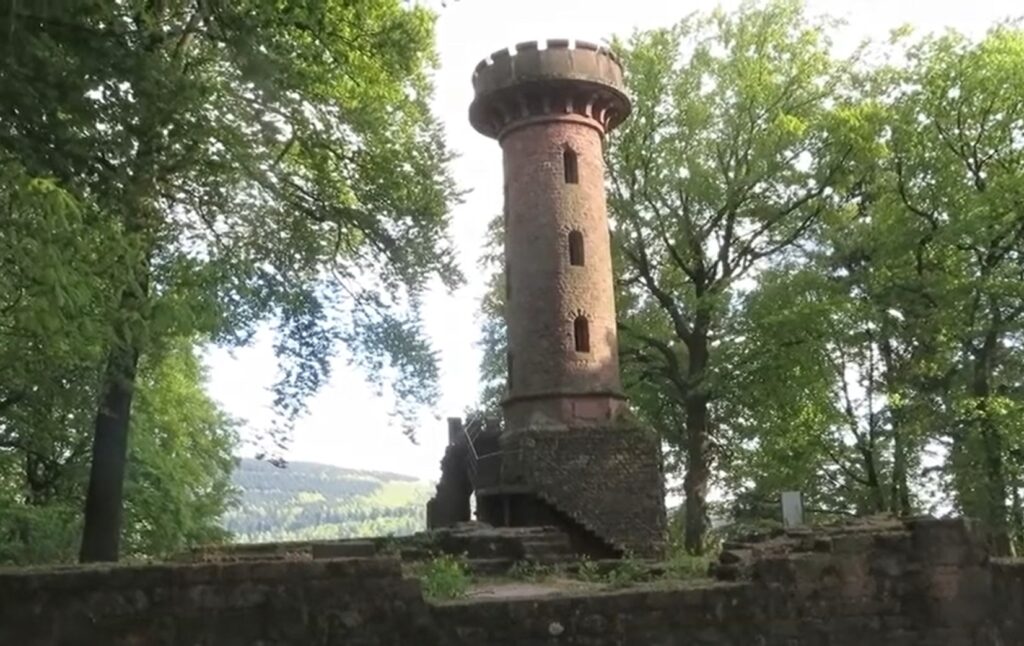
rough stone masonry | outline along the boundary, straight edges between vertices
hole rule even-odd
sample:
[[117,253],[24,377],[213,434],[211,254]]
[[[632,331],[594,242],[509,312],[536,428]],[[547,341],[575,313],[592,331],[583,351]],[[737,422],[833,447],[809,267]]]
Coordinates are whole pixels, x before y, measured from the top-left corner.
[[[628,117],[631,107],[623,85],[622,68],[610,50],[582,41],[550,40],[517,44],[514,53],[500,49],[478,64],[473,75],[475,97],[469,111],[470,122],[479,132],[498,141],[503,155],[507,354],[507,395],[503,401],[504,427],[498,440],[500,464],[491,465],[496,475],[485,487],[474,482],[479,520],[498,526],[560,525],[588,551],[651,556],[661,552],[665,527],[664,488],[659,440],[652,432],[630,421],[619,373],[611,246],[604,185],[603,137]],[[431,509],[464,509],[457,501],[437,499]],[[458,474],[446,473],[443,482],[459,482]],[[460,469],[459,463],[447,460],[446,469]],[[476,476],[476,464],[467,469]]]
[[507,599],[471,599],[435,604],[425,602],[414,579],[403,578],[398,559],[378,558],[318,559],[314,548],[312,558],[214,563],[0,570],[0,644],[15,646],[767,646],[1018,646],[1024,643],[1024,559],[991,559],[982,530],[968,521],[922,519],[787,532],[765,540],[751,539],[729,547],[732,580],[644,586],[617,590]]

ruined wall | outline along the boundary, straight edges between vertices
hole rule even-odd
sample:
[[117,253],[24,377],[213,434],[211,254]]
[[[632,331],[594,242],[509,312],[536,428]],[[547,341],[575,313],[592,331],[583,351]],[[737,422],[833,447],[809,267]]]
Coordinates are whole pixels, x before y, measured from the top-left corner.
[[736,542],[726,550],[738,582],[660,584],[596,593],[511,599],[465,600],[434,605],[424,602],[414,581],[402,578],[396,561],[367,559],[130,567],[97,567],[0,572],[0,644],[24,646],[108,645],[267,646],[634,646],[1016,646],[1024,643],[1024,560],[990,560],[983,534],[973,524],[958,520],[925,520],[789,532],[763,542]]
[[661,552],[666,523],[663,476],[659,441],[655,435],[640,428],[619,426],[555,431],[536,429],[508,433],[502,437],[503,460],[502,479],[505,484],[526,486],[551,505],[618,549],[627,549],[641,556],[656,555]]
[[441,462],[441,477],[436,487],[435,495],[428,501],[426,509],[426,523],[428,529],[449,526],[459,522],[469,521],[471,515],[470,500],[473,490],[466,467],[467,455],[469,447],[463,438],[459,443],[447,446]]
[[646,646],[716,646],[726,644],[741,646],[756,646],[759,642],[758,617],[750,614],[751,603],[749,586],[735,584],[718,584],[711,587],[672,590],[622,591],[589,596],[474,602],[461,601],[441,605],[434,610],[444,643],[453,645],[522,646],[595,646],[599,645]]
[[791,550],[772,554],[755,550],[751,571],[752,599],[767,622],[768,644],[849,646],[868,644],[975,646],[1002,644],[992,630],[1001,619],[992,613],[993,592],[984,535],[973,525],[962,521],[923,519],[890,525],[841,527],[831,531],[796,533],[797,543]]
[[398,562],[380,559],[350,560],[71,568],[0,572],[0,644],[14,646],[368,646],[408,644],[431,646],[438,643],[436,630],[415,581],[402,579]]
[[1000,559],[993,562],[991,567],[992,583],[992,603],[990,611],[995,635],[1002,641],[996,644],[1007,646],[1024,643],[1024,559]]
[[983,537],[971,523],[928,519],[882,526],[848,527],[822,532],[794,532],[781,540],[749,546],[748,581],[667,590],[658,586],[579,597],[518,599],[513,601],[457,602],[441,605],[435,611],[444,644],[504,646],[625,646],[635,644],[658,646],[1014,646],[1024,644],[1024,560],[989,562]]

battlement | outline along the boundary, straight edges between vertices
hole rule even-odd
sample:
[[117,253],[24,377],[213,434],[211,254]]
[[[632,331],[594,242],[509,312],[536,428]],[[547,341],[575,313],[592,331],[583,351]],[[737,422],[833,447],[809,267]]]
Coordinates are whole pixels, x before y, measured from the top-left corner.
[[629,115],[630,103],[624,87],[622,67],[616,55],[606,47],[580,40],[550,39],[546,41],[521,42],[514,47],[495,51],[476,66],[472,79],[476,97],[470,109],[470,121],[476,129],[487,136],[498,137],[507,125],[523,118],[556,114],[576,114],[594,121],[603,132],[609,130],[623,121]]
[[599,83],[624,90],[622,69],[617,56],[608,48],[582,40],[550,39],[545,42],[531,41],[518,43],[511,52],[509,48],[498,50],[479,62],[473,73],[473,85],[478,96],[506,86],[529,81],[554,79],[565,80],[575,79]]

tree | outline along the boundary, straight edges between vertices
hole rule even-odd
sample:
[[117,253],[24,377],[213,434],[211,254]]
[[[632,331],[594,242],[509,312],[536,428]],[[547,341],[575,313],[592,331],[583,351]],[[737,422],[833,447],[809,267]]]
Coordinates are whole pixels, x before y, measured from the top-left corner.
[[683,421],[683,428],[662,429],[668,442],[680,448],[685,457],[686,549],[699,554],[707,526],[707,494],[712,476],[712,456],[719,425],[715,409],[736,366],[723,366],[737,291],[760,268],[785,256],[836,204],[837,189],[850,181],[845,171],[861,152],[864,136],[858,105],[843,96],[851,68],[830,55],[827,23],[811,21],[798,2],[782,1],[759,6],[746,4],[734,15],[720,12],[688,18],[672,28],[638,33],[619,45],[634,101],[633,115],[610,139],[611,208],[621,263],[625,297],[619,301],[626,375],[642,376],[646,389],[659,388],[656,407],[638,412],[657,427],[659,418]]
[[80,435],[81,425],[95,401],[95,386],[104,350],[105,331],[111,309],[106,294],[117,281],[109,268],[106,251],[116,244],[117,237],[90,209],[83,207],[53,181],[30,178],[18,163],[6,159],[0,163],[0,272],[0,476],[5,494],[0,499],[4,527],[0,531],[0,560],[21,562],[60,558],[78,524],[69,504],[75,499],[76,471],[88,449],[87,437]]
[[480,365],[481,391],[473,412],[489,415],[500,415],[500,403],[507,391],[507,370],[506,365],[507,335],[505,321],[505,276],[503,243],[504,239],[504,219],[500,214],[490,220],[483,254],[479,260],[479,268],[489,277],[479,312],[482,323],[482,332],[479,344],[483,351]]
[[236,464],[234,452],[238,444],[237,422],[226,415],[203,391],[207,376],[190,342],[179,340],[168,353],[159,357],[150,355],[140,369],[138,396],[133,414],[125,497],[125,550],[130,555],[164,556],[183,549],[225,541],[230,536],[221,526],[221,516],[235,501],[235,491],[230,479]]
[[102,341],[105,364],[99,382],[81,560],[114,560],[118,557],[128,433],[140,362],[173,339],[202,337],[219,342],[244,343],[259,321],[276,320],[282,372],[274,397],[282,418],[270,437],[280,442],[310,393],[324,383],[335,344],[343,343],[381,384],[388,379],[408,421],[409,408],[432,399],[437,372],[433,354],[420,335],[418,296],[433,276],[450,286],[458,280],[445,239],[448,208],[456,197],[447,169],[449,155],[428,107],[433,15],[395,0],[264,2],[84,0],[42,4],[7,2],[2,7],[0,86],[19,89],[0,96],[0,160],[15,160],[27,176],[53,182],[96,218],[107,237],[102,248],[114,277],[102,302],[111,304]]
[[890,204],[884,205],[903,215],[902,226],[915,235],[916,291],[927,303],[927,330],[944,345],[944,352],[933,359],[932,378],[920,394],[937,403],[936,438],[949,448],[945,469],[951,476],[958,508],[986,520],[997,537],[997,550],[1010,552],[1010,472],[1021,445],[1019,371],[1024,312],[1024,102],[1018,89],[1024,80],[1024,32],[1005,23],[995,27],[977,44],[956,33],[922,39],[907,50],[909,64],[892,101]]
[[[219,520],[235,499],[230,483],[237,440],[234,424],[203,391],[205,380],[191,342],[177,341],[161,356],[149,355],[140,366],[137,403],[133,417],[125,491],[125,552],[131,557],[165,557],[180,550],[226,539]],[[82,524],[80,511],[87,484],[92,408],[98,383],[93,373],[65,381],[64,396],[36,396],[36,392],[0,418],[8,439],[0,449],[0,482],[5,484],[0,500],[0,561],[20,564],[64,562],[73,559]],[[63,422],[57,429],[33,424],[52,418]],[[28,427],[22,426],[22,419],[34,422]]]
[[[1021,250],[1022,104],[1013,84],[1021,80],[1021,30],[1000,24],[978,43],[953,32],[895,47],[900,62],[869,71],[870,81],[860,89],[865,101],[877,107],[883,128],[876,128],[877,153],[849,195],[851,207],[836,213],[815,230],[812,263],[766,272],[741,317],[744,322],[743,363],[756,369],[740,380],[746,397],[727,413],[734,429],[748,426],[746,433],[730,442],[734,488],[746,481],[770,491],[781,476],[788,486],[801,486],[815,502],[847,514],[886,511],[907,515],[927,497],[934,503],[984,520],[993,531],[997,551],[1010,552],[1012,535],[1020,532],[1020,420]],[[938,476],[943,490],[927,492],[928,474]],[[833,435],[831,418],[848,427],[841,435]],[[932,465],[921,468],[930,453]]]

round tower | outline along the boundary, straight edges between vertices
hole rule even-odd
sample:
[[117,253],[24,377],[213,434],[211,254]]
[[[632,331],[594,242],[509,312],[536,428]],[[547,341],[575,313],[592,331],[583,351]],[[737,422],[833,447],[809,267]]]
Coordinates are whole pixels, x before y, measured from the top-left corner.
[[503,151],[504,184],[506,315],[508,338],[508,394],[503,404],[508,430],[548,427],[576,427],[607,423],[624,404],[619,373],[612,266],[604,184],[603,136],[629,116],[630,103],[623,87],[622,69],[610,50],[583,41],[549,40],[545,43],[529,42],[516,45],[514,53],[501,49],[479,63],[472,78],[476,96],[469,110],[470,123],[482,134],[497,139]]

